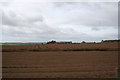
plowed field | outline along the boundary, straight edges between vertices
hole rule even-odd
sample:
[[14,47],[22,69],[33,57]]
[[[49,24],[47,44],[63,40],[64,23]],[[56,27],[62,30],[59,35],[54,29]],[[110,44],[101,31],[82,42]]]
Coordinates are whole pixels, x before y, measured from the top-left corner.
[[118,59],[118,44],[114,43],[103,43],[99,44],[95,43],[93,44],[56,44],[34,45],[30,45],[12,46],[4,46],[3,49],[2,57],[3,65],[3,78],[113,78],[117,77]]

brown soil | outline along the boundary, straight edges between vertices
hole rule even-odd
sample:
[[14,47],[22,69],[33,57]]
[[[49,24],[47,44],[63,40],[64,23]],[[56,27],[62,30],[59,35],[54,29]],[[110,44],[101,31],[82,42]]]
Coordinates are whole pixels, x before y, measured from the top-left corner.
[[117,51],[80,51],[76,52],[72,51],[64,52],[57,52],[57,51],[55,52],[18,52],[3,52],[3,78],[59,78],[96,78],[112,78],[116,77],[117,61]]
[[117,77],[118,61],[118,43],[84,43],[80,44],[54,44],[36,45],[28,45],[10,46],[3,46],[2,51],[3,49],[2,56],[2,61],[3,63],[2,68],[3,74],[3,78],[115,78]]

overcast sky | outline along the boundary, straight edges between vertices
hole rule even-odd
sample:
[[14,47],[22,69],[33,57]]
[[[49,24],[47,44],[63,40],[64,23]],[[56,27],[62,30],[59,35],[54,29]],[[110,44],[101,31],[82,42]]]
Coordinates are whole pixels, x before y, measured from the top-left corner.
[[52,40],[61,41],[71,41],[75,42],[88,41],[98,41],[110,39],[118,39],[118,3],[112,2],[65,2],[48,2],[36,3],[12,2],[1,2],[0,5],[0,9],[2,13],[0,13],[1,14],[2,22],[2,26],[0,26],[0,32],[2,29],[2,34],[0,34],[1,37],[2,35],[2,42],[10,42],[8,41],[17,42],[28,42],[35,41],[44,42]]

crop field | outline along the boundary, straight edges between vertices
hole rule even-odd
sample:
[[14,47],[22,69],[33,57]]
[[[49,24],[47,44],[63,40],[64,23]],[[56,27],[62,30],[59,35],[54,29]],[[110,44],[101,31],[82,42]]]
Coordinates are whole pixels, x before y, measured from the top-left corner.
[[2,51],[3,49],[2,55],[2,59],[3,65],[2,63],[3,78],[115,78],[117,77],[118,59],[118,43],[83,43],[81,44],[53,44],[33,45],[25,45],[7,46],[3,46]]

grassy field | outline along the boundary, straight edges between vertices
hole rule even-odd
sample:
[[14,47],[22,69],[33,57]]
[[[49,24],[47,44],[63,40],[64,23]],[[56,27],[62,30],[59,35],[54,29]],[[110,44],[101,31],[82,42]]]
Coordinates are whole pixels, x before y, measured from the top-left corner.
[[[118,59],[118,44],[116,43],[105,43],[97,44],[99,43],[96,43],[92,44],[55,44],[37,45],[31,45],[13,46],[4,46],[3,49],[2,57],[3,59],[3,78],[115,78],[117,77]],[[105,50],[100,50],[103,49]]]
[[14,44],[1,44],[0,46],[17,46]]

